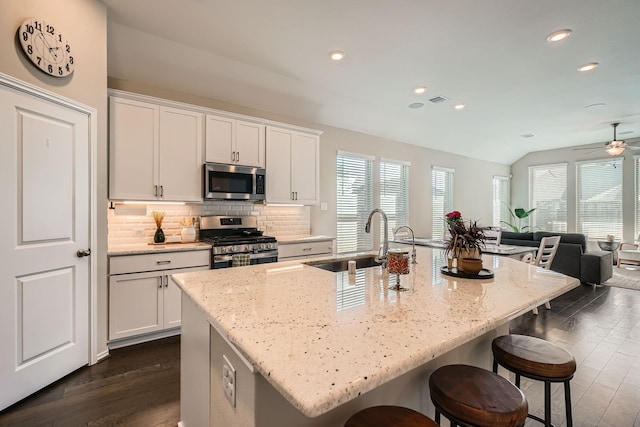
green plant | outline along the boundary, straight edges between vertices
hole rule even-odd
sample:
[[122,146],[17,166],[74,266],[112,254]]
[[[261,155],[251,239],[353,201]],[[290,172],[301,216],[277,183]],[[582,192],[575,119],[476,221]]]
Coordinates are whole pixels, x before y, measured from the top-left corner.
[[522,208],[517,208],[513,209],[505,203],[509,211],[512,220],[517,221],[517,225],[511,223],[506,221],[499,221],[508,226],[515,232],[525,232],[525,229],[529,228],[529,225],[521,226],[521,221],[526,218],[530,216],[536,208],[533,208],[528,211]]

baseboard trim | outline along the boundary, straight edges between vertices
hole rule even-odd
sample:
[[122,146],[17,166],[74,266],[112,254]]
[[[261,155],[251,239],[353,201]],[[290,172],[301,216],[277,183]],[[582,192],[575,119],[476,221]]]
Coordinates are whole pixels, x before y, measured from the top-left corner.
[[109,350],[111,350],[133,345],[151,341],[176,335],[180,335],[181,331],[180,327],[177,328],[161,331],[154,333],[130,337],[117,340],[109,341],[107,344]]

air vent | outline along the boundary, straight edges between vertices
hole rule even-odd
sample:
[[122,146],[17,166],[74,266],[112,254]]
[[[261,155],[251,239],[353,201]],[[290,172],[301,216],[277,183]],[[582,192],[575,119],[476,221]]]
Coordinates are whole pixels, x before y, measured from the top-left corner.
[[535,137],[535,134],[531,133],[526,133],[528,134],[524,134],[520,135],[521,137],[526,138],[530,138]]
[[439,95],[429,99],[430,102],[435,103],[440,103],[445,102],[449,100],[450,99],[444,96]]
[[416,109],[420,108],[424,106],[424,103],[418,102],[410,104],[409,105],[408,107],[411,109]]

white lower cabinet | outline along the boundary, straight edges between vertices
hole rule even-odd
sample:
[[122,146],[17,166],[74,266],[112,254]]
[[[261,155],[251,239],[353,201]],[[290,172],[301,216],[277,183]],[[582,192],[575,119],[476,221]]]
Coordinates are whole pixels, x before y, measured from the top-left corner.
[[179,327],[181,323],[181,291],[171,278],[172,274],[209,269],[209,251],[194,251],[158,254],[119,256],[110,258],[109,296],[109,341],[116,340],[147,334],[155,333]]

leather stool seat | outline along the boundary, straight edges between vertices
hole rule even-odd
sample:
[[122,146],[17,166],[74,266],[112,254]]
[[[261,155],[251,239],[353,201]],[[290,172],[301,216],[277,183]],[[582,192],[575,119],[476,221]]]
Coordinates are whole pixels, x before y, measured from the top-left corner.
[[490,371],[467,365],[448,365],[437,369],[430,377],[429,384],[431,399],[436,408],[436,417],[435,421],[439,423],[441,413],[453,423],[463,426],[492,427],[508,427],[524,425],[528,411],[528,405],[524,395],[519,389],[506,379]]
[[492,350],[494,358],[493,369],[496,374],[499,365],[516,374],[515,386],[520,387],[520,377],[524,376],[531,379],[543,381],[545,386],[545,420],[531,414],[529,417],[543,423],[547,426],[551,426],[551,397],[550,382],[563,382],[565,390],[565,407],[568,427],[572,427],[572,421],[570,391],[570,382],[576,370],[576,362],[572,354],[561,347],[547,341],[534,337],[519,335],[506,335],[495,338],[492,343]]
[[439,427],[434,421],[417,411],[407,408],[396,406],[375,406],[361,410],[349,418],[343,427],[369,427],[373,426],[382,427]]

